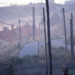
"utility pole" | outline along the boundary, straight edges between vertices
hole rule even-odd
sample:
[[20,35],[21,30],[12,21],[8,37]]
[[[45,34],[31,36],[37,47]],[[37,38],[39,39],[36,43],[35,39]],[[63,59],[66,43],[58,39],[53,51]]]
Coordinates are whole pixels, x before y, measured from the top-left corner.
[[40,29],[40,22],[39,24],[39,31]]
[[41,15],[41,22],[39,24],[39,31],[41,29],[42,19],[42,12]]
[[63,7],[62,11],[63,9],[63,19],[64,25],[64,29],[65,41],[65,48],[67,51],[67,35],[66,28],[65,17],[65,9]]
[[19,18],[19,45],[21,50],[21,24],[20,26],[21,20]]
[[73,36],[73,14],[71,13],[70,25],[70,29],[71,35],[71,53],[73,57],[74,55],[74,47]]
[[50,75],[53,75],[52,70],[52,58],[51,45],[51,40],[50,27],[50,20],[49,15],[50,17],[49,12],[49,6],[48,2],[49,4],[48,0],[46,0],[46,4],[47,14],[47,24],[48,36],[48,44],[49,56],[49,64],[50,68],[49,72],[50,70]]
[[35,42],[35,27],[36,29],[35,24],[35,7],[33,7],[33,39]]
[[45,9],[43,7],[43,17],[44,27],[44,31],[45,43],[45,47],[46,59],[46,75],[48,75],[48,59],[47,56],[48,58],[47,53],[47,47],[46,34],[46,30],[45,17]]
[[38,44],[38,57],[39,55],[39,41],[37,42]]

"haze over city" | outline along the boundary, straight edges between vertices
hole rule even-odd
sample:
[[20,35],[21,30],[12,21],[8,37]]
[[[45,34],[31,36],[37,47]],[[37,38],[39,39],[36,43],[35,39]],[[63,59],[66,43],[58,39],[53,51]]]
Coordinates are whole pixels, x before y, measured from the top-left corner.
[[[41,2],[45,2],[45,0],[17,0],[19,1],[15,0],[0,0],[0,6],[7,6],[12,4],[25,5],[31,3],[36,3]],[[55,0],[56,3],[58,3],[62,4],[66,1],[64,0]]]
[[75,4],[75,0],[0,0],[0,75],[75,75],[75,7],[74,9]]

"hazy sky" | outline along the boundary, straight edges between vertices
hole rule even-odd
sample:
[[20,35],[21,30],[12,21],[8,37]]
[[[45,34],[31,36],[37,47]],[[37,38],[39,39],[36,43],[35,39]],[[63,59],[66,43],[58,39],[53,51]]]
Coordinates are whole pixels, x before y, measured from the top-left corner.
[[[33,3],[41,2],[41,1],[45,2],[45,0],[0,0],[0,6],[4,6],[12,4],[22,4],[20,5],[24,4]],[[65,0],[55,0],[55,2],[63,4]]]

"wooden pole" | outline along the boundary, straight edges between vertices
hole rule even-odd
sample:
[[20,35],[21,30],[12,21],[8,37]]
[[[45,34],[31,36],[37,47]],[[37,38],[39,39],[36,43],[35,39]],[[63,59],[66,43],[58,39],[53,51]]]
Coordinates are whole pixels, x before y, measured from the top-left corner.
[[44,31],[45,43],[45,48],[46,60],[46,75],[48,75],[48,60],[47,51],[47,47],[46,34],[46,30],[45,17],[45,9],[43,7],[43,17],[44,27]]
[[35,7],[33,7],[33,39],[35,42]]
[[40,54],[39,53],[40,52],[39,49],[40,42],[38,40],[37,44],[38,43],[38,58]]
[[49,65],[50,69],[49,72],[50,70],[50,75],[53,75],[52,70],[52,58],[51,45],[51,40],[50,27],[50,20],[49,15],[50,17],[49,12],[49,6],[48,2],[49,4],[48,0],[46,0],[46,4],[47,14],[47,24],[48,36],[48,45],[49,57]]
[[71,13],[70,25],[70,29],[71,35],[71,55],[74,56],[74,47],[73,36],[73,14]]
[[63,17],[64,25],[64,29],[65,41],[65,48],[67,51],[67,35],[66,28],[65,17],[65,9],[63,7],[62,11],[63,9]]
[[21,22],[19,18],[19,40],[20,50],[21,48],[21,29],[20,22]]

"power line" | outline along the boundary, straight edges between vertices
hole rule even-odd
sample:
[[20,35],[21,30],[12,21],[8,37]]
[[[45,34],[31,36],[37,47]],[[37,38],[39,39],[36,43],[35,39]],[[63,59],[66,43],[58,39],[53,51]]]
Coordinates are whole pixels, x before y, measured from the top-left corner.
[[[10,26],[13,24],[9,24],[2,21],[0,21],[0,23]],[[19,25],[15,25],[13,26],[17,26]]]
[[26,23],[26,21],[22,20],[20,20],[21,22]]
[[[5,22],[1,21],[0,22],[0,23],[10,26],[13,24],[9,24]],[[21,20],[19,20],[23,23],[27,23],[25,21]],[[14,24],[14,26],[19,26],[15,24]],[[22,25],[21,24],[21,26],[22,26]]]

